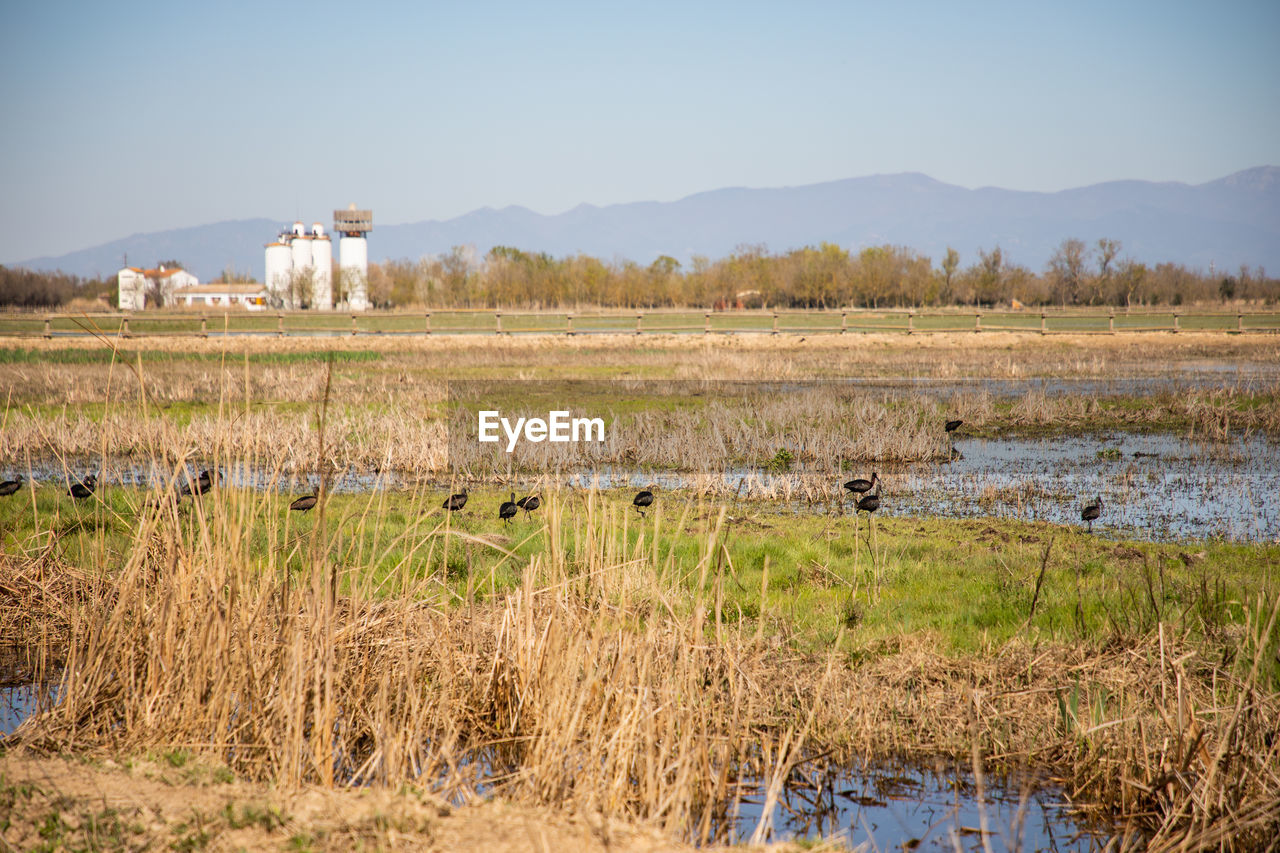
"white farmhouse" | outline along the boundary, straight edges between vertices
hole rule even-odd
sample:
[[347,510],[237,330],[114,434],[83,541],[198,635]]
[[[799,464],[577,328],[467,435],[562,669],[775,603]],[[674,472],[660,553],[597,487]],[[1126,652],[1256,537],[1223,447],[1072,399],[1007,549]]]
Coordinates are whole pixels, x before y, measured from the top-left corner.
[[153,307],[166,307],[174,304],[175,290],[198,286],[199,282],[196,276],[180,268],[167,268],[162,265],[157,269],[144,269],[129,267],[120,270],[118,274],[118,306],[120,310],[144,310],[149,300]]

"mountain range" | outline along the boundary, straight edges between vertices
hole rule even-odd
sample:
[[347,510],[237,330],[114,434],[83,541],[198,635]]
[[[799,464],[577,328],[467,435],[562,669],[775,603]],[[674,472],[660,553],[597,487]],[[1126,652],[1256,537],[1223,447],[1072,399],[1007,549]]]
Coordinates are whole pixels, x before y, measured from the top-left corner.
[[[803,186],[764,189],[729,188],[699,193],[673,202],[639,202],[601,206],[584,204],[557,215],[543,215],[519,206],[479,209],[456,218],[394,225],[376,224],[368,242],[370,260],[414,259],[471,244],[481,255],[497,244],[559,256],[581,252],[607,260],[628,259],[644,264],[665,253],[687,264],[695,254],[720,259],[742,245],[763,245],[772,253],[828,241],[854,250],[883,243],[911,247],[939,262],[947,247],[957,248],[964,266],[977,259],[977,250],[999,246],[1009,260],[1040,271],[1065,238],[1080,238],[1090,244],[1105,236],[1122,242],[1121,256],[1149,263],[1172,261],[1205,270],[1235,271],[1242,263],[1280,271],[1280,167],[1263,165],[1195,186],[1176,182],[1116,181],[1056,192],[1031,192],[991,188],[968,189],[910,173],[853,178]],[[284,223],[258,218],[141,234],[61,255],[15,262],[13,266],[86,275],[114,274],[126,254],[134,266],[172,257],[181,260],[202,280],[209,280],[229,265],[263,279],[264,247]]]

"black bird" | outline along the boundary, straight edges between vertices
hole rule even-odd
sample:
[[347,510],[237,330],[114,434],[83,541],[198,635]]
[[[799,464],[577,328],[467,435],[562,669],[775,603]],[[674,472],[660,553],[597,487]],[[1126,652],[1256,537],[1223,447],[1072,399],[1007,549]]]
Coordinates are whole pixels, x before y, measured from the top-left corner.
[[1085,506],[1081,511],[1081,520],[1088,522],[1088,532],[1091,532],[1093,521],[1099,518],[1103,507],[1103,503],[1100,497],[1095,497],[1095,501],[1091,504]]
[[289,506],[289,510],[294,511],[300,511],[304,512],[313,508],[316,504],[318,500],[317,495],[314,494],[296,498]]
[[641,491],[633,498],[633,505],[643,518],[645,515],[644,508],[651,507],[656,497],[650,488]]
[[871,479],[860,478],[854,479],[844,483],[844,488],[855,494],[860,496],[871,490],[875,486],[878,481],[878,474],[874,471]]
[[68,493],[73,499],[86,499],[93,495],[97,480],[95,474],[89,474],[84,477],[83,481],[75,484],[69,488]]
[[468,499],[467,489],[465,488],[459,493],[450,495],[442,504],[443,509],[450,512],[462,510],[466,504]]
[[519,508],[515,500],[515,494],[511,492],[510,500],[506,502],[502,502],[499,508],[499,517],[504,523],[509,524],[511,518],[517,514]]
[[530,495],[522,498],[516,502],[517,507],[524,510],[527,518],[531,512],[537,510],[541,504],[540,496],[536,495]]
[[187,477],[179,492],[180,496],[192,495],[201,496],[209,491],[217,479],[217,473],[209,470],[204,470],[200,474],[194,481]]
[[0,482],[0,497],[13,495],[20,489],[23,483],[23,479],[19,477],[15,479]]
[[963,420],[959,419],[951,420],[946,422],[944,428],[947,433],[951,433],[955,431],[963,424]]
[[877,510],[880,506],[880,496],[878,492],[861,497],[858,501],[856,507],[857,511],[866,511],[869,515]]

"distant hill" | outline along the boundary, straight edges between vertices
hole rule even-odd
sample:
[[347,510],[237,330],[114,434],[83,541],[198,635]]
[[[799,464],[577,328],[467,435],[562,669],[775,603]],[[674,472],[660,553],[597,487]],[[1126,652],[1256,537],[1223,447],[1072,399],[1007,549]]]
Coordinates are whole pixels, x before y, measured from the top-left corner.
[[[1104,236],[1123,242],[1123,256],[1147,262],[1173,261],[1204,269],[1235,270],[1242,263],[1280,272],[1280,168],[1265,165],[1203,184],[1116,181],[1052,193],[1014,191],[995,188],[965,189],[913,173],[855,178],[804,186],[767,189],[729,188],[696,194],[673,202],[639,202],[598,207],[584,204],[559,215],[542,215],[521,207],[483,208],[450,220],[376,226],[369,243],[370,259],[417,258],[469,243],[483,253],[496,244],[559,255],[581,252],[605,259],[626,258],[645,264],[664,253],[686,262],[695,254],[719,259],[743,244],[764,244],[772,252],[829,241],[853,249],[888,243],[912,247],[938,261],[949,245],[958,249],[965,266],[976,259],[978,249],[1000,246],[1010,260],[1040,270],[1064,238],[1076,237],[1091,243]],[[142,263],[170,257],[183,260],[205,281],[229,264],[263,278],[263,248],[282,223],[256,218],[140,235],[56,257],[31,259],[16,265],[88,275],[116,270],[124,253]]]

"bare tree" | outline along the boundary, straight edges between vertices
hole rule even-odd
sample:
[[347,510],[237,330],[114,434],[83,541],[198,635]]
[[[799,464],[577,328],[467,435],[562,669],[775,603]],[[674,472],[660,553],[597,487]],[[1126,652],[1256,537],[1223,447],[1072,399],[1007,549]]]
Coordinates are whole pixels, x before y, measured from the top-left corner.
[[1063,241],[1050,259],[1047,272],[1052,280],[1052,298],[1056,299],[1064,306],[1069,302],[1073,304],[1079,301],[1084,289],[1087,250],[1082,240],[1070,238]]

